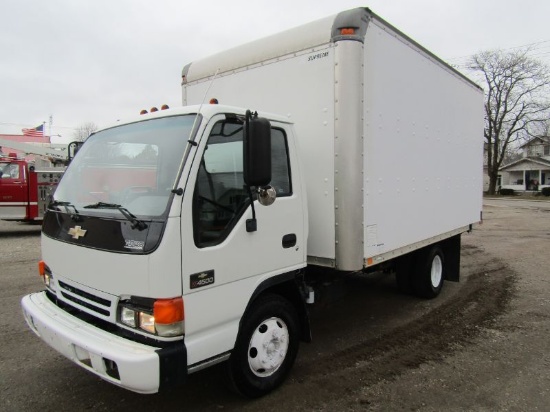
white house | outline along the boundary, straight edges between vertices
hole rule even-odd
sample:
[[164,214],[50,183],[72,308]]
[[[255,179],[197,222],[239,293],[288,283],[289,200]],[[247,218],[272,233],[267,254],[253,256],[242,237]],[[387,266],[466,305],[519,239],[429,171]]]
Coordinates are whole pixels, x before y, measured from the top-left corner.
[[519,191],[538,191],[545,187],[550,187],[550,136],[536,137],[521,146],[523,157],[500,168],[500,184],[501,188],[510,188]]

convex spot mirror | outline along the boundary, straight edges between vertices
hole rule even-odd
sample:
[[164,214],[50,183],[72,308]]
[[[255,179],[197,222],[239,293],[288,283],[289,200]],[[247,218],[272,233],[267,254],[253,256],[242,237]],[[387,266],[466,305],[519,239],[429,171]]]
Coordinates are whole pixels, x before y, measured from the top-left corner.
[[257,117],[257,114],[252,114],[247,110],[246,118],[243,151],[243,158],[244,164],[243,175],[246,185],[260,187],[267,186],[271,181],[271,128],[270,123],[267,119]]
[[258,200],[261,205],[265,206],[269,206],[275,202],[276,198],[276,190],[271,186],[265,186],[258,189]]

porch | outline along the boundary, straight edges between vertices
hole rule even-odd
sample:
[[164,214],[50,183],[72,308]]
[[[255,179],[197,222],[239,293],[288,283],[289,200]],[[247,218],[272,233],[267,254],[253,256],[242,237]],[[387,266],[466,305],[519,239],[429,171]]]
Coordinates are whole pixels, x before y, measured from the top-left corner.
[[497,185],[500,189],[513,189],[516,191],[528,191],[537,192],[546,187],[550,187],[550,165],[548,165],[546,161],[537,159],[534,163],[532,159],[522,159],[522,161],[503,167],[501,171]]

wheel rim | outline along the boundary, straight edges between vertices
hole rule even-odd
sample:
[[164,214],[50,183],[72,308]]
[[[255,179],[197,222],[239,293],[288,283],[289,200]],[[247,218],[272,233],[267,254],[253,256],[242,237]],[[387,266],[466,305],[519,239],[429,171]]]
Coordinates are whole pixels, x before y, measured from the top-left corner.
[[289,332],[287,326],[283,320],[276,317],[272,317],[262,322],[255,330],[250,340],[248,352],[248,362],[251,370],[257,377],[266,377],[270,376],[278,370],[285,360],[289,345]]
[[443,265],[441,257],[437,254],[432,261],[431,270],[431,279],[432,287],[437,289],[440,285],[442,281],[443,269]]

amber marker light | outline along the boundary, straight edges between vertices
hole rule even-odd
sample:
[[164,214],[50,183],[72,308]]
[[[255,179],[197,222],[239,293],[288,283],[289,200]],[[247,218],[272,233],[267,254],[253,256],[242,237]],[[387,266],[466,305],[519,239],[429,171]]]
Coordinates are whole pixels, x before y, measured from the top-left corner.
[[168,324],[184,320],[184,315],[183,298],[179,297],[178,298],[168,299],[159,299],[154,302],[154,311],[155,323]]
[[354,35],[355,33],[355,29],[353,28],[341,28],[340,30],[340,34],[343,35]]
[[38,262],[38,267],[39,275],[44,278],[46,270],[46,265],[44,261],[42,260]]
[[154,302],[153,313],[156,331],[159,336],[176,336],[184,334],[184,306],[182,297],[178,297],[171,299],[159,299]]

